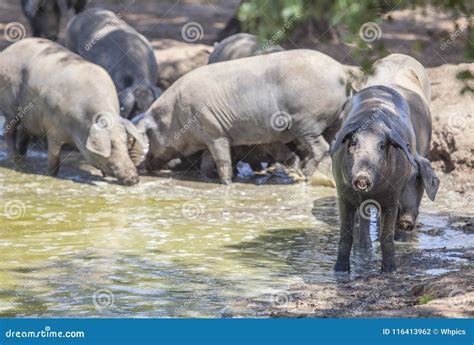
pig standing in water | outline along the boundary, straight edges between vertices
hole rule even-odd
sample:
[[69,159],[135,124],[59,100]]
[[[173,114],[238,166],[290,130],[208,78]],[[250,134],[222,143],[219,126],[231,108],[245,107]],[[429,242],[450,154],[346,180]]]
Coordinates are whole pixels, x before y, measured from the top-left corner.
[[434,200],[439,185],[439,181],[432,169],[430,162],[424,157],[428,151],[431,134],[431,121],[428,104],[430,97],[430,83],[424,68],[414,59],[406,55],[394,54],[374,63],[375,73],[367,79],[366,86],[350,99],[344,110],[345,121],[331,148],[331,154],[333,161],[333,172],[336,182],[341,223],[339,249],[335,272],[346,272],[350,270],[350,255],[353,239],[356,215],[359,211],[359,224],[361,236],[369,237],[370,213],[369,208],[376,207],[380,218],[380,239],[382,254],[382,272],[392,272],[396,270],[394,254],[394,235],[399,215],[404,223],[408,217],[414,224],[424,187],[430,199]]
[[119,116],[119,104],[114,84],[104,69],[83,59],[60,45],[44,39],[28,38],[13,44],[0,53],[0,109],[6,117],[5,136],[10,156],[17,154],[15,143],[15,135],[17,127],[21,122],[22,127],[33,136],[46,136],[48,145],[48,170],[51,175],[55,175],[59,172],[61,147],[65,144],[74,144],[87,160],[104,173],[115,177],[125,185],[133,185],[139,181],[136,167],[141,163],[145,155],[148,142],[146,136],[140,134],[131,122]]
[[168,89],[163,94],[144,115],[138,126],[141,130],[146,130],[150,140],[150,149],[147,161],[149,168],[158,169],[174,158],[190,155],[200,150],[209,149],[216,165],[221,181],[227,184],[231,182],[232,175],[231,154],[231,146],[263,144],[274,142],[287,143],[294,140],[298,140],[305,144],[318,164],[327,153],[329,146],[322,136],[323,132],[336,121],[340,109],[346,98],[346,76],[343,67],[330,57],[318,52],[309,50],[292,50],[203,66],[185,75]]
[[65,40],[66,46],[86,59],[105,68],[112,78],[118,91],[121,109],[121,115],[126,118],[130,118],[147,110],[162,91],[155,85],[158,79],[158,67],[152,47],[147,39],[113,12],[99,8],[91,8],[73,17],[68,24]]

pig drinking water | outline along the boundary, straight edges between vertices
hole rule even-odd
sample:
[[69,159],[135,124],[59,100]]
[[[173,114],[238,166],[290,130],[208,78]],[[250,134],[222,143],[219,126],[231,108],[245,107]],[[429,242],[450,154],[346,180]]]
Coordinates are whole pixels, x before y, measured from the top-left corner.
[[263,144],[274,142],[287,143],[294,140],[301,141],[308,149],[317,163],[327,154],[329,146],[322,134],[336,121],[339,110],[346,99],[346,75],[341,65],[331,58],[319,52],[307,50],[293,50],[203,66],[185,75],[168,89],[163,94],[146,113],[139,124],[140,129],[147,130],[150,141],[150,150],[147,159],[149,168],[158,169],[175,157],[187,156],[204,149],[209,149],[223,183],[230,183],[232,175],[231,154],[231,146]]
[[[23,130],[36,137],[46,137],[48,146],[48,170],[51,175],[55,175],[59,172],[61,147],[66,144],[74,144],[87,160],[104,173],[116,177],[122,184],[131,185],[138,182],[137,166],[141,163],[145,155],[148,144],[146,136],[140,134],[132,123],[119,116],[119,103],[114,85],[110,77],[104,69],[83,59],[60,45],[46,39],[28,38],[13,44],[0,53],[0,110],[6,118],[5,136],[10,156],[18,155],[15,137],[17,127],[21,124]],[[26,152],[24,139],[22,153]]]

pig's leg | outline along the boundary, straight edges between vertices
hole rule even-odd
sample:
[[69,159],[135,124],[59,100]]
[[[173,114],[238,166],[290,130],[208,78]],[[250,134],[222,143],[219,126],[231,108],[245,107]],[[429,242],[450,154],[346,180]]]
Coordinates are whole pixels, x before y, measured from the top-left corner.
[[18,127],[14,124],[12,124],[8,131],[5,132],[4,136],[7,147],[7,153],[9,158],[13,160],[15,160],[19,158],[19,153],[17,149],[16,143],[16,139]]
[[396,271],[395,257],[394,240],[394,232],[396,224],[398,211],[398,205],[396,204],[389,207],[382,207],[382,216],[380,234],[380,239],[382,255],[382,272],[392,273]]
[[48,139],[48,174],[52,176],[56,176],[58,174],[60,165],[60,155],[62,144],[59,143],[55,141]]
[[299,157],[292,151],[288,147],[286,144],[279,142],[274,143],[263,146],[273,158],[278,162],[282,163],[289,168],[297,169],[299,167],[300,161]]
[[7,151],[9,158],[14,159],[15,159],[17,155],[15,135],[14,136],[13,130],[10,130],[4,134],[5,141],[7,146]]
[[16,139],[18,143],[18,152],[22,157],[26,155],[28,149],[29,139],[29,133],[23,127],[19,127],[16,135],[17,137]]
[[363,216],[362,218],[359,214],[359,225],[358,230],[356,233],[357,239],[357,243],[359,248],[367,250],[371,248],[372,247],[372,243],[370,235],[370,219],[365,219]]
[[339,204],[340,219],[341,223],[340,230],[340,237],[339,244],[337,261],[334,268],[334,271],[339,272],[350,272],[350,254],[352,246],[353,240],[353,232],[355,217],[355,208],[349,203],[339,198],[338,204]]
[[307,146],[312,155],[311,159],[315,161],[311,164],[306,164],[304,169],[304,173],[307,178],[311,177],[318,165],[324,157],[324,156],[328,154],[329,149],[329,145],[324,139],[322,135],[314,136],[309,136],[307,135],[302,138],[303,143]]
[[216,166],[214,162],[213,156],[212,156],[210,151],[205,149],[201,157],[200,171],[205,177],[210,178],[214,176],[214,171],[215,173]]
[[404,187],[400,199],[398,218],[396,232],[400,230],[407,231],[413,231],[416,227],[416,220],[418,215],[419,205],[420,205],[424,190],[422,180],[415,175],[413,175]]
[[222,137],[214,140],[211,140],[207,143],[209,151],[210,151],[216,165],[219,176],[222,183],[227,184],[231,184],[232,180],[232,168],[231,153],[230,149],[231,147],[229,139],[224,137]]

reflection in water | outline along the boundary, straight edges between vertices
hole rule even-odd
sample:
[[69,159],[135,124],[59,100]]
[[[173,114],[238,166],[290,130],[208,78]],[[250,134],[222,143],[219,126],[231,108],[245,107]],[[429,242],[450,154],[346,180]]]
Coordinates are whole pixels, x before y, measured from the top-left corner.
[[[266,298],[298,282],[321,282],[337,284],[332,269],[337,252],[338,224],[336,201],[333,189],[312,187],[303,184],[284,186],[257,186],[249,184],[236,184],[229,188],[214,184],[146,177],[137,187],[124,187],[108,183],[77,168],[84,165],[77,155],[71,155],[59,178],[52,178],[36,173],[46,166],[45,156],[40,154],[22,163],[26,173],[20,173],[6,160],[0,161],[1,232],[0,239],[2,258],[0,262],[0,316],[87,317],[93,316],[110,317],[218,317],[230,311],[245,316],[255,316],[255,311],[244,302],[248,298]],[[396,245],[398,251],[441,246],[455,246],[473,238],[447,228],[441,236],[433,237],[421,232],[413,241]],[[354,275],[378,271],[380,257],[377,242],[369,253],[354,251]],[[423,213],[421,219],[425,227],[446,225],[446,218]],[[448,212],[451,206],[463,201],[447,199],[435,205],[439,211]],[[13,204],[20,213],[5,213]],[[99,293],[111,298],[97,301]]]

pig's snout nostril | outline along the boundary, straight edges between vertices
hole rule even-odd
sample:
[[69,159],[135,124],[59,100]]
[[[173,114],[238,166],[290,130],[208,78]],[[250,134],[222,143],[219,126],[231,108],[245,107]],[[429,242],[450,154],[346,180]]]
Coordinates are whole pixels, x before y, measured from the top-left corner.
[[362,174],[355,177],[352,182],[354,189],[361,191],[367,192],[371,190],[372,188],[372,182],[368,176],[364,174]]

